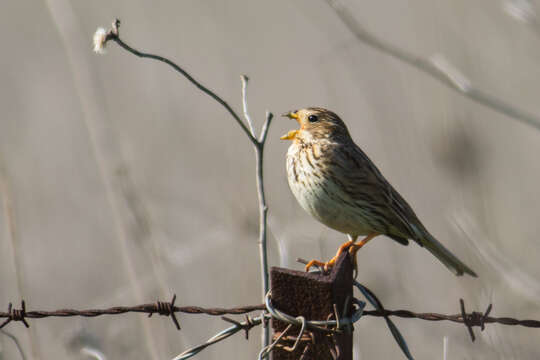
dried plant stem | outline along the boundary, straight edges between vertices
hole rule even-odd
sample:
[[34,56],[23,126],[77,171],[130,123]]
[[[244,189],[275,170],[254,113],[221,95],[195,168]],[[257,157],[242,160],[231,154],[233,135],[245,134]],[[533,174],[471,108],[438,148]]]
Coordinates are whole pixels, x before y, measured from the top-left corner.
[[[262,283],[262,295],[264,299],[269,290],[268,260],[267,251],[267,220],[268,208],[266,201],[264,187],[263,159],[264,147],[269,126],[273,116],[271,112],[267,112],[260,139],[255,147],[254,145],[256,158],[256,171],[257,187],[259,207],[259,246]],[[269,327],[263,324],[262,341],[263,347],[269,345]]]
[[355,35],[357,39],[365,44],[397,59],[429,75],[463,96],[514,119],[518,120],[535,128],[540,131],[540,117],[521,110],[501,99],[486,93],[469,83],[465,86],[461,86],[449,72],[443,69],[431,60],[422,58],[406,51],[378,38],[366,30],[353,16],[350,11],[336,0],[325,0],[348,29]]
[[[242,101],[244,117],[249,126],[252,135],[256,140],[254,144],[254,148],[256,160],[256,178],[259,209],[259,246],[261,273],[262,297],[264,299],[269,290],[268,260],[267,251],[267,220],[268,208],[266,202],[264,187],[263,157],[265,144],[270,124],[274,115],[267,111],[266,118],[261,130],[261,133],[258,139],[256,137],[251,118],[248,111],[247,104],[247,86],[249,79],[246,75],[241,75],[242,89]],[[263,323],[262,340],[263,347],[268,346],[270,338],[270,328]]]
[[252,135],[255,136],[255,131],[253,127],[253,123],[249,114],[248,108],[247,97],[247,84],[249,80],[249,79],[246,75],[242,75],[241,77],[242,89],[242,98],[243,114],[246,121],[248,123],[249,129]]
[[186,78],[200,90],[211,97],[225,108],[240,126],[252,143],[256,144],[257,140],[242,121],[238,114],[233,110],[229,104],[216,94],[199,82],[183,69],[172,61],[162,56],[141,52],[128,45],[120,39],[118,35],[113,35],[109,33],[110,40],[114,41],[124,49],[129,52],[141,58],[150,58],[167,64],[172,67]]
[[[133,48],[120,39],[118,29],[120,23],[118,19],[113,22],[113,29],[107,33],[106,41],[112,40],[125,50],[139,57],[153,59],[164,63],[170,66],[175,70],[186,78],[200,90],[212,98],[224,107],[239,125],[253,145],[255,154],[256,166],[256,180],[259,210],[259,234],[258,241],[259,245],[262,291],[263,301],[269,289],[269,285],[267,245],[267,220],[268,208],[266,201],[264,188],[263,163],[264,148],[270,124],[274,115],[267,111],[265,120],[258,138],[255,132],[252,120],[248,112],[247,101],[247,89],[248,77],[244,75],[241,76],[242,86],[242,97],[243,113],[245,121],[248,125],[246,126],[244,122],[228,103],[210,89],[203,85],[181,67],[167,58],[158,55],[142,52]],[[263,325],[262,340],[263,346],[267,346],[269,342],[269,328]]]

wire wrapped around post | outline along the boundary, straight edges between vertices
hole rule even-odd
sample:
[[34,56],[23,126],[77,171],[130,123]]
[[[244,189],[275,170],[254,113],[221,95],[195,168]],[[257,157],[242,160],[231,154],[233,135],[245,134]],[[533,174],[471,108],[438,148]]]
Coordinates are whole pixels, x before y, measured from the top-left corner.
[[[271,271],[271,305],[280,312],[270,311],[272,315],[273,340],[276,345],[271,355],[272,360],[296,360],[300,358],[307,360],[352,360],[352,326],[345,326],[345,319],[360,308],[353,306],[353,268],[348,253],[344,253],[329,274],[299,271],[273,267]],[[298,342],[304,336],[304,343],[301,347]],[[280,318],[285,312],[291,318]],[[298,334],[292,338],[286,337],[294,334]]]

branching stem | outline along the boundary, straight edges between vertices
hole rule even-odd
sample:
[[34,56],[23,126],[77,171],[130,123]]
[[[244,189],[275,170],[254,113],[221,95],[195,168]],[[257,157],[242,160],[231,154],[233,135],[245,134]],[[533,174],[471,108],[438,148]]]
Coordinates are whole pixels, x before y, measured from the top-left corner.
[[[247,100],[247,91],[248,77],[244,75],[241,76],[242,88],[242,101],[243,113],[247,126],[229,104],[214,92],[203,85],[181,67],[167,58],[157,55],[139,51],[128,45],[120,39],[119,32],[120,21],[115,19],[111,30],[106,35],[105,42],[111,40],[115,42],[123,49],[139,57],[153,59],[164,63],[170,66],[186,78],[200,90],[211,97],[225,108],[240,126],[253,145],[255,153],[256,165],[256,180],[259,210],[259,234],[258,241],[259,245],[262,293],[262,297],[263,301],[269,290],[268,259],[267,250],[267,220],[268,208],[266,201],[264,188],[263,163],[264,148],[269,128],[273,117],[272,113],[267,111],[265,120],[258,138],[256,134],[248,111]],[[269,345],[269,326],[263,326],[262,339],[263,348]]]

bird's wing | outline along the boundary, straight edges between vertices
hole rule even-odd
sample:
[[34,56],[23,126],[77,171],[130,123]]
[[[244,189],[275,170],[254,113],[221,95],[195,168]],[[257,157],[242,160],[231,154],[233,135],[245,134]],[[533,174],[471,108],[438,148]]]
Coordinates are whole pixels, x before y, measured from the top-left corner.
[[360,206],[370,212],[375,220],[373,224],[376,231],[394,237],[417,240],[420,234],[417,232],[425,229],[410,206],[384,177],[376,166],[358,146],[345,146],[339,151],[335,152],[338,156],[333,160],[341,167],[345,169],[343,179],[344,187],[351,198]]
[[368,205],[361,205],[373,207],[372,214],[384,217],[386,231],[378,231],[393,238],[398,237],[410,238],[416,241],[420,246],[424,247],[434,255],[449,269],[457,275],[467,274],[476,277],[476,273],[448,250],[434,237],[430,234],[420,221],[411,207],[383,176],[378,169],[361,149],[355,145],[351,153],[346,150],[343,156],[350,171],[345,179],[349,187],[356,186],[358,191],[350,193],[356,194],[355,201],[360,201],[367,196],[371,199]]

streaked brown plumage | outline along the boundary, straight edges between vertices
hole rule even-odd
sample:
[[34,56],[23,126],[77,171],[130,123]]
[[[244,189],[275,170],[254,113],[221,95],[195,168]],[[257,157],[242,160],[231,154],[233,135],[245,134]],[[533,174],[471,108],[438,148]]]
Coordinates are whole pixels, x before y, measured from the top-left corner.
[[[343,121],[334,113],[326,109],[314,107],[291,112],[284,116],[298,120],[301,129],[291,131],[281,138],[293,141],[287,152],[287,169],[289,186],[302,207],[320,222],[349,236],[349,241],[341,246],[335,258],[326,263],[313,260],[306,268],[314,264],[332,266],[338,255],[347,249],[353,254],[369,240],[378,235],[386,235],[406,246],[410,238],[428,250],[453,272],[457,275],[467,274],[477,276],[474,272],[451,253],[428,232],[409,205],[384,177],[363,151],[353,142]],[[355,243],[357,236],[366,236],[361,242]]]

